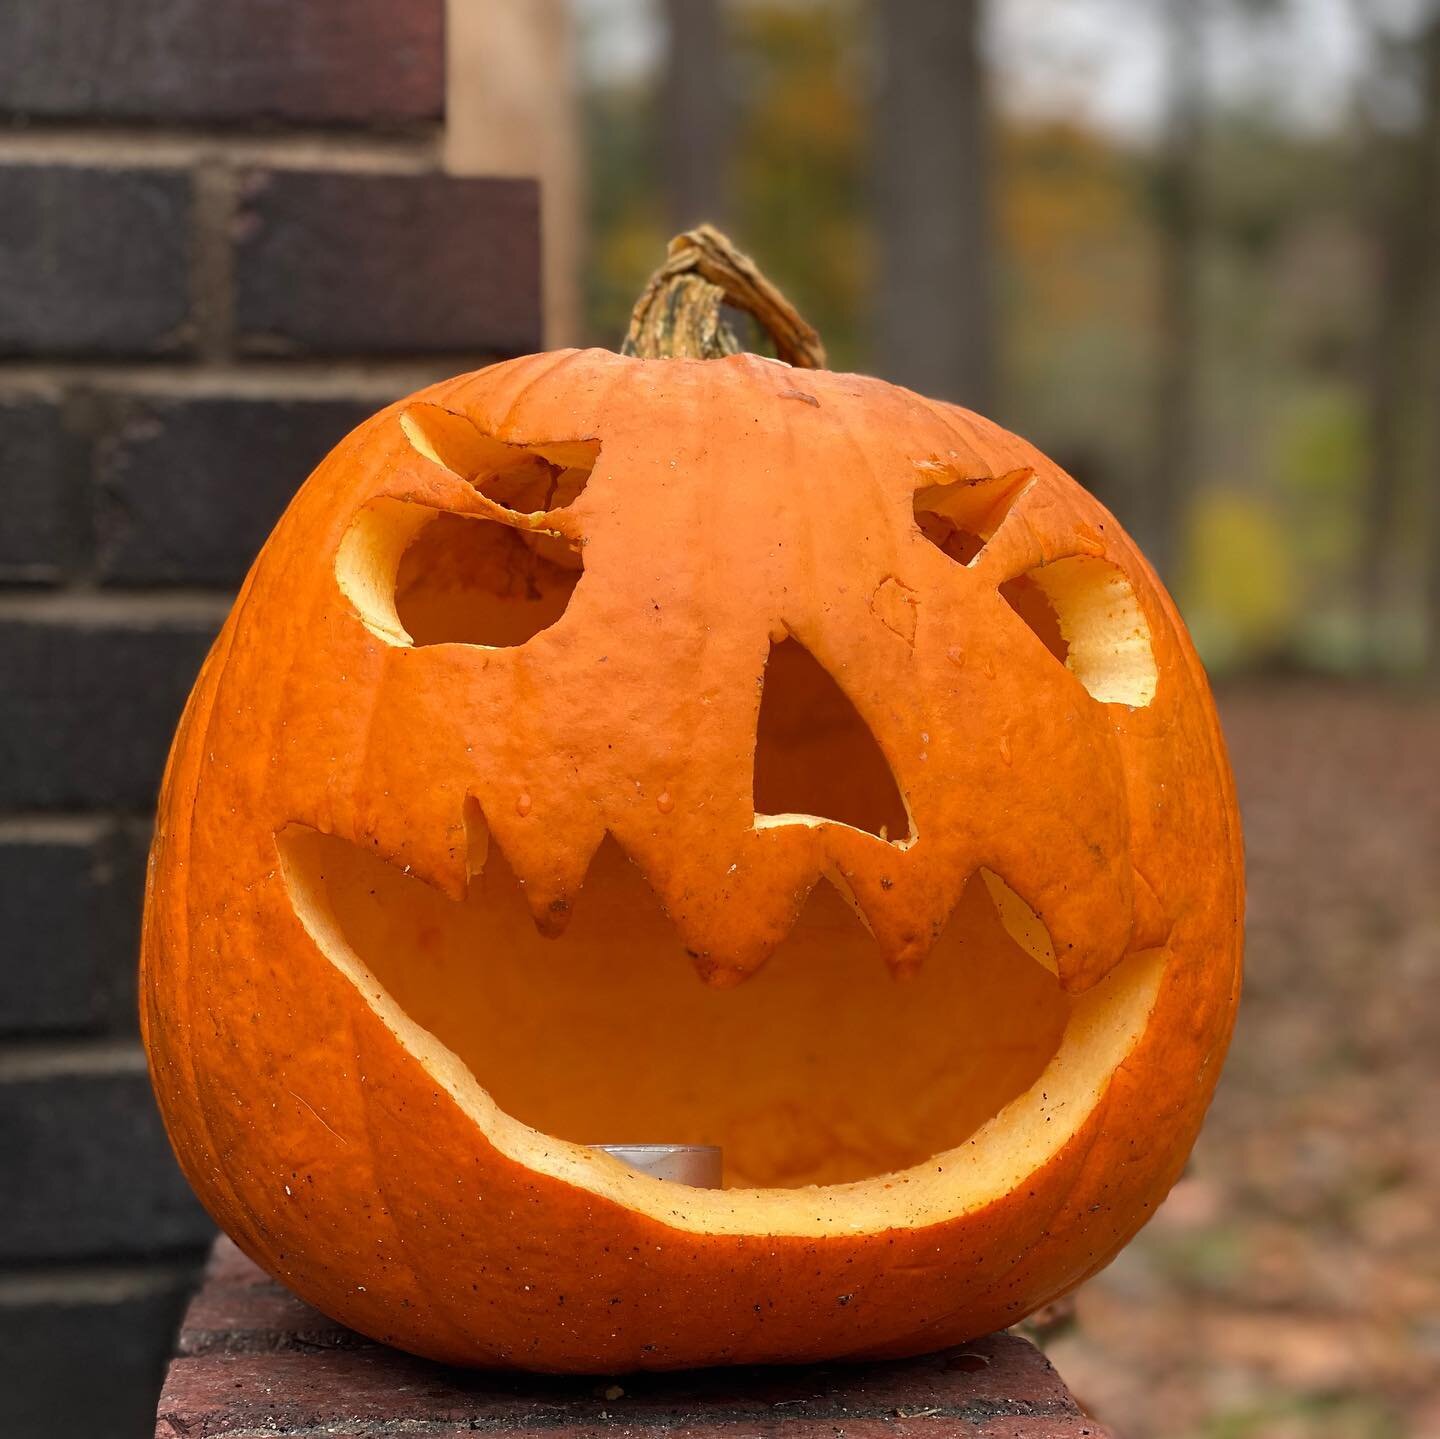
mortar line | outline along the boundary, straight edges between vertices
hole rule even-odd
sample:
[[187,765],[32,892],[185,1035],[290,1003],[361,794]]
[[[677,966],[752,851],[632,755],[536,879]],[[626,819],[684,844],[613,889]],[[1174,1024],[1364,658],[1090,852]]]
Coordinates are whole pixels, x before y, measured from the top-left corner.
[[146,1060],[138,1036],[124,1037],[98,1035],[91,1037],[74,1036],[8,1037],[0,1042],[0,1082],[24,1082],[79,1075],[106,1076],[140,1074],[145,1072]]
[[0,399],[33,396],[57,399],[70,390],[90,388],[120,395],[147,395],[205,398],[329,398],[394,399],[429,384],[496,362],[499,356],[486,353],[438,355],[424,354],[387,357],[301,357],[281,359],[223,357],[206,363],[165,361],[119,361],[76,359],[32,360],[0,360]]
[[0,1268],[0,1308],[25,1307],[58,1300],[66,1303],[113,1302],[165,1293],[192,1279],[203,1260],[203,1253],[192,1251],[192,1258],[162,1255],[132,1260],[78,1260],[69,1264],[52,1260]]
[[48,814],[41,812],[29,811],[15,814],[0,813],[0,844],[97,844],[119,829],[113,817],[105,811]]
[[0,621],[63,625],[88,624],[98,627],[155,626],[170,621],[194,622],[219,628],[234,601],[234,587],[207,589],[186,587],[139,589],[101,589],[88,580],[81,580],[69,586],[51,591],[23,590],[0,592]]
[[207,157],[221,153],[235,165],[295,169],[319,168],[390,173],[421,173],[441,169],[443,128],[433,125],[408,133],[381,135],[365,131],[281,129],[261,134],[215,127],[177,125],[151,129],[143,126],[95,126],[45,121],[42,128],[0,132],[0,163],[98,165],[140,168],[197,168]]

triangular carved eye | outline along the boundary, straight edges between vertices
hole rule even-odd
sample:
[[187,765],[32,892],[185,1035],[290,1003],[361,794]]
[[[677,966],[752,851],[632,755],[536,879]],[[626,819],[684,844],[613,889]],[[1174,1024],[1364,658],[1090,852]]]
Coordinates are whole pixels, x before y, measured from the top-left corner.
[[[1095,700],[1138,708],[1150,704],[1159,679],[1147,622],[1129,579],[1118,566],[1099,556],[1074,554],[1001,582],[999,594],[1058,662],[1070,670]],[[1026,468],[995,478],[937,478],[917,489],[913,500],[916,523],[924,537],[956,563],[969,567],[975,563],[1025,489],[1032,473]],[[936,461],[917,466],[925,479],[946,474],[946,466]]]
[[449,643],[501,648],[524,644],[563,616],[582,573],[579,552],[554,535],[521,529],[485,517],[442,512],[414,502],[386,497],[372,502],[359,513],[336,553],[336,576],[341,589],[372,633],[394,646],[421,646]]
[[993,478],[940,478],[953,473],[937,463],[918,466],[925,481],[915,492],[913,500],[915,520],[925,538],[957,563],[969,566],[998,528],[1033,474],[1028,468]]
[[1098,556],[1078,555],[1057,560],[1004,583],[999,593],[1055,657],[1070,670],[1095,700],[1138,708],[1148,705],[1156,693],[1158,674],[1147,621],[1129,579],[1119,567]]
[[400,416],[400,429],[416,454],[467,482],[500,509],[487,515],[459,514],[393,496],[377,499],[360,511],[336,553],[337,583],[367,626],[388,644],[421,646],[450,643],[499,648],[519,646],[551,626],[563,615],[581,574],[582,562],[578,547],[548,527],[547,515],[571,506],[582,494],[600,451],[596,440],[566,440],[528,444],[506,442],[487,433],[467,417],[428,403],[415,403]]
[[531,534],[484,518],[441,513],[423,527],[403,553],[396,576],[395,613],[414,645],[456,643],[507,648],[522,644],[555,623],[564,613],[581,574],[579,554],[551,536]]
[[754,801],[758,824],[828,820],[858,828],[892,841],[903,841],[912,834],[908,811],[892,770],[873,733],[839,684],[797,639],[789,638],[772,645],[764,675],[754,765]]
[[1052,601],[1032,574],[1023,574],[1000,585],[1000,595],[1062,665],[1068,663],[1069,645]]
[[463,478],[488,498],[522,515],[559,509],[573,503],[585,487],[600,451],[597,440],[568,440],[523,444],[505,441],[485,432],[469,418],[428,402],[409,405],[399,423],[415,452]]

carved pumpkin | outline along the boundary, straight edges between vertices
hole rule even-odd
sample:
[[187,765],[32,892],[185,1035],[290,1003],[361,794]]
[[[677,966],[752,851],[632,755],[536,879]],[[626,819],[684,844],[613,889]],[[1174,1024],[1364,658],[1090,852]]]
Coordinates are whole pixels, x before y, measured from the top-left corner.
[[[977,416],[871,379],[792,367],[754,356],[642,359],[590,350],[532,356],[445,382],[383,411],[346,438],[306,483],[263,550],[197,683],[172,751],[152,860],[144,950],[144,1031],[163,1114],[187,1177],[240,1247],[309,1301],[362,1332],[443,1361],[575,1372],[910,1354],[1007,1326],[1101,1268],[1145,1221],[1180,1172],[1216,1080],[1237,1000],[1241,904],[1240,835],[1226,760],[1203,673],[1168,597],[1111,516],[1032,446]],[[723,1145],[728,1187],[697,1190],[635,1172],[589,1145],[645,1141]],[[713,235],[680,250],[710,263]]]

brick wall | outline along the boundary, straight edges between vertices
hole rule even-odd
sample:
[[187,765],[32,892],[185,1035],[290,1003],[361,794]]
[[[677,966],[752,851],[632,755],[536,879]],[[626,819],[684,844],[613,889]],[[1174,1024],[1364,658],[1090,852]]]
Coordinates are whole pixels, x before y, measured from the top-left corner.
[[151,807],[170,732],[202,655],[262,537],[316,459],[375,406],[428,380],[539,345],[538,198],[529,181],[450,177],[439,169],[444,142],[443,0],[124,0],[8,0],[0,16],[0,1434],[122,1436],[150,1433],[162,1358],[210,1227],[175,1170],[151,1101],[136,1036],[134,971],[141,886]]

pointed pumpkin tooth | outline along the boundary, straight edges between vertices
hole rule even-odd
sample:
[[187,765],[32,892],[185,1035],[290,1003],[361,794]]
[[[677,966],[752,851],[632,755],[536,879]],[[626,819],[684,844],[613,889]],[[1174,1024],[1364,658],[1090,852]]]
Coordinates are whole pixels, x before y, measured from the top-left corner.
[[1030,957],[1053,974],[1059,973],[1055,949],[1048,930],[1030,905],[993,871],[982,868],[980,874],[1006,932]]
[[789,935],[799,912],[769,925],[760,926],[757,933],[739,931],[723,923],[713,926],[695,922],[695,917],[676,922],[687,955],[699,976],[706,984],[716,988],[732,988],[761,970]]
[[313,823],[307,815],[296,820],[300,825],[346,840],[405,874],[426,882],[448,898],[457,901],[464,897],[469,877],[469,837],[463,824],[442,819],[439,811],[446,810],[452,818],[456,811],[443,796],[432,808],[426,823],[409,825],[381,807],[344,816],[336,815],[330,823]]
[[813,881],[800,886],[796,894],[788,891],[766,903],[746,892],[719,907],[672,914],[686,952],[700,977],[711,987],[728,988],[737,985],[763,968],[792,932],[813,886]]
[[887,963],[892,975],[897,981],[906,982],[917,978],[923,969],[925,956],[928,951],[928,946],[922,951],[918,949],[893,957],[887,956]]
[[1135,874],[1133,917],[1130,945],[1131,950],[1140,951],[1161,946],[1168,941],[1172,928],[1154,888],[1144,874],[1137,867]]
[[934,876],[904,862],[903,856],[888,854],[879,859],[867,854],[845,876],[842,891],[874,938],[885,963],[897,977],[917,973],[947,925],[965,885]]
[[472,881],[482,874],[489,854],[490,840],[490,830],[478,797],[467,794],[463,805],[461,830],[465,846],[466,879]]
[[[1056,974],[1067,993],[1082,994],[1110,972],[1129,949],[1134,881],[1123,810],[1112,804],[1076,804],[1063,811],[1055,808],[1053,795],[1043,785],[1034,797],[1043,807],[1032,826],[1006,829],[989,837],[984,850],[976,855],[976,870],[1007,931],[1021,951]],[[1028,758],[1015,772],[1021,785],[1032,783],[1037,767],[1033,746],[1027,743]]]
[[479,832],[473,814],[480,813],[480,823],[490,819],[485,831],[486,864],[494,861],[497,850],[515,876],[537,929],[542,935],[554,939],[565,932],[577,904],[582,904],[586,877],[605,838],[605,832],[566,824],[557,818],[553,832],[526,823],[513,804],[493,803],[485,811],[467,810],[467,826],[473,850]]
[[572,900],[563,893],[557,893],[548,899],[528,887],[526,893],[529,906],[537,928],[546,938],[558,938],[568,928],[573,912]]
[[1131,885],[1127,864],[1125,874],[1111,874],[1108,882],[1068,888],[1055,888],[1030,900],[1020,896],[1034,913],[1049,942],[1060,984],[1069,994],[1082,994],[1100,981],[1121,961],[1130,944]]
[[729,990],[740,986],[755,972],[754,968],[731,965],[714,960],[711,956],[687,950],[698,977],[709,987],[716,990]]

